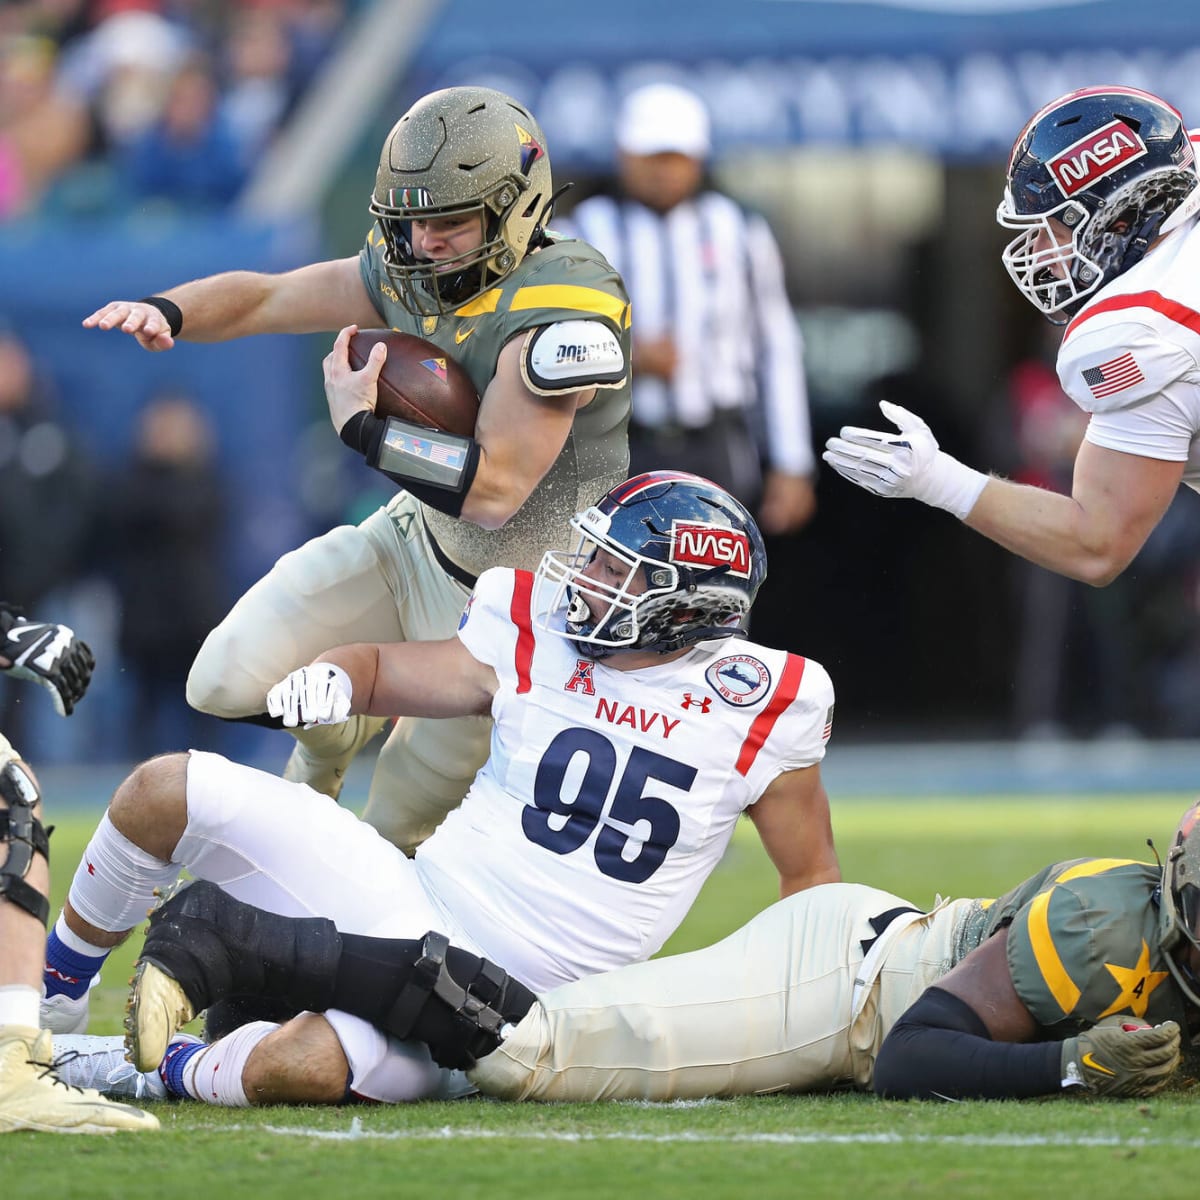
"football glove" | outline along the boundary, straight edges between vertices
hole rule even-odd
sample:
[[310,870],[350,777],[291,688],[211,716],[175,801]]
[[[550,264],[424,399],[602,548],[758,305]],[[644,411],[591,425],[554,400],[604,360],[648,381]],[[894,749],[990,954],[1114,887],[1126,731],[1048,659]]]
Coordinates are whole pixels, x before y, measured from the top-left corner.
[[914,498],[952,513],[961,519],[969,514],[987,482],[987,476],[966,466],[941,450],[929,427],[923,419],[898,405],[882,400],[879,405],[884,416],[898,428],[899,433],[871,430],[850,426],[842,427],[839,436],[827,440],[823,459],[846,479],[883,498]]
[[50,692],[56,710],[60,716],[70,715],[86,691],[96,663],[90,647],[75,635],[72,629],[62,624],[35,622],[24,617],[21,609],[0,604],[0,657],[11,665],[2,668],[11,676],[36,682]]
[[270,689],[267,695],[267,710],[269,715],[281,718],[284,726],[290,728],[300,725],[306,730],[318,725],[338,724],[347,720],[350,714],[352,683],[346,672],[334,664],[319,662],[294,671]]
[[1152,1095],[1164,1086],[1180,1062],[1180,1030],[1177,1022],[1169,1021],[1153,1026],[1127,1019],[1116,1023],[1097,1025],[1062,1043],[1062,1086],[1066,1088],[1079,1086],[1097,1095],[1142,1097]]

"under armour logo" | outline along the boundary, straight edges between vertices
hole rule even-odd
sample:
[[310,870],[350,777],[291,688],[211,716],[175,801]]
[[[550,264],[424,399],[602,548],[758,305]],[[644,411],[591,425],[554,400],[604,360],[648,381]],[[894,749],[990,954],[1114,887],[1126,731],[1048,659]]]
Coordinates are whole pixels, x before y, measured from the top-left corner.
[[573,674],[565,685],[565,690],[572,691],[580,691],[585,695],[595,695],[595,688],[593,677],[593,673],[595,665],[593,661],[585,659],[578,659]]
[[712,703],[712,697],[706,697],[696,698],[689,692],[684,694],[681,705],[685,709],[689,709],[694,706],[700,707],[701,713],[708,713]]

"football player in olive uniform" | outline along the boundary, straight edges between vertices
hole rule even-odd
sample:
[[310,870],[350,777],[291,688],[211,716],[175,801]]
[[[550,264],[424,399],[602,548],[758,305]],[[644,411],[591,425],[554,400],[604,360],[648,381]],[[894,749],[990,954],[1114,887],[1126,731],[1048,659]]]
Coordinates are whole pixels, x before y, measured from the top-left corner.
[[[309,998],[318,993],[382,1027],[425,1039],[444,1067],[468,1067],[467,1078],[486,1094],[513,1100],[669,1099],[849,1087],[897,1098],[1012,1098],[1060,1094],[1146,1096],[1165,1086],[1200,1026],[1200,804],[1183,815],[1163,867],[1122,859],[1082,859],[1052,864],[998,899],[950,899],[923,913],[895,895],[857,884],[831,883],[790,894],[718,944],[692,953],[643,962],[563,985],[534,997],[492,964],[445,944],[437,933],[409,942],[354,937],[327,928],[303,951],[292,922],[221,897],[177,895],[152,915],[139,979],[152,998],[173,987],[186,1016],[243,979],[272,976],[274,994]],[[135,995],[130,1020],[144,1040],[168,1007]],[[153,1030],[165,1046],[173,1027]]]
[[[285,556],[239,602],[201,648],[187,682],[190,704],[225,718],[263,714],[268,687],[335,644],[450,637],[476,576],[491,565],[533,569],[547,548],[565,543],[571,516],[626,475],[630,313],[624,284],[598,252],[579,240],[557,238],[545,225],[555,195],[545,140],[535,118],[519,103],[492,89],[460,86],[421,98],[396,124],[384,144],[370,210],[376,220],[359,255],[278,275],[232,272],[194,281],[142,301],[112,301],[84,320],[85,326],[129,332],[148,350],[168,350],[177,338],[210,341],[270,332],[342,331],[325,363],[327,396],[340,435],[405,489],[357,527],[342,526]],[[346,348],[354,328],[386,325],[435,341],[467,369],[482,399],[474,438],[447,438],[422,461],[390,453],[384,421],[371,413],[383,348],[358,372],[351,371]],[[365,817],[396,844],[411,851],[460,800],[489,751],[487,717],[448,721],[401,720],[381,751]],[[386,722],[365,716],[335,728],[300,729],[285,775],[336,797],[350,759]]]

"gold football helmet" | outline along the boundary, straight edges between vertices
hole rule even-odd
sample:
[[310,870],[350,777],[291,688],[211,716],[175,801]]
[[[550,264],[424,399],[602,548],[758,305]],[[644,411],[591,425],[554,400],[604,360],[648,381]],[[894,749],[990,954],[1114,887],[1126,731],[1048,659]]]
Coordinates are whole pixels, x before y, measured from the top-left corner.
[[[409,311],[422,316],[445,314],[483,293],[511,272],[536,242],[553,195],[551,169],[543,133],[529,110],[502,92],[480,87],[456,87],[433,92],[419,100],[399,119],[384,143],[370,206],[385,241],[384,266]],[[447,263],[417,259],[412,250],[411,221],[478,212],[482,216],[483,244]]]

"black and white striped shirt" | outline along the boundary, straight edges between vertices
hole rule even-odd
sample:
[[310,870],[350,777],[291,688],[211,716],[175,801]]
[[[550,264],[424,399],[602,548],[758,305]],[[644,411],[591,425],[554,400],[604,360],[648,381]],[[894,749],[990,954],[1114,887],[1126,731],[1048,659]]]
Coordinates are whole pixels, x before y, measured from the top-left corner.
[[555,229],[583,239],[599,249],[623,277],[630,295],[634,338],[673,337],[680,362],[672,381],[639,375],[633,390],[633,420],[650,428],[671,425],[702,429],[722,410],[745,409],[752,427],[765,431],[767,460],[772,468],[791,474],[815,474],[801,338],[786,291],[779,248],[766,221],[721,193],[708,190],[662,214],[628,198],[598,195],[581,202],[568,217],[555,222]]

